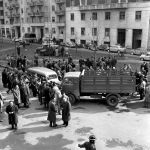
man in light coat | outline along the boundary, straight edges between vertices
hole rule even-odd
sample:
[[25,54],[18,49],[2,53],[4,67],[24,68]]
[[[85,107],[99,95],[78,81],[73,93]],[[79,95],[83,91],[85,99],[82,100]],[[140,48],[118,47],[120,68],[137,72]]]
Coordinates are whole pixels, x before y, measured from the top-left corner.
[[3,97],[1,93],[0,91],[0,122],[3,122],[2,118],[3,120],[3,113],[2,115],[3,111],[3,107],[4,103],[3,101]]

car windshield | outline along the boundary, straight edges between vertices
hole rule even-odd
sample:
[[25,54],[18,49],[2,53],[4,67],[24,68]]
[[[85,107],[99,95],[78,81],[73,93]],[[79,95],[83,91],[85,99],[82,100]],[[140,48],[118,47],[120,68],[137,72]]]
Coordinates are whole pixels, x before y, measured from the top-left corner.
[[53,75],[49,75],[47,78],[47,80],[56,79],[57,77],[57,75],[55,74],[51,74]]

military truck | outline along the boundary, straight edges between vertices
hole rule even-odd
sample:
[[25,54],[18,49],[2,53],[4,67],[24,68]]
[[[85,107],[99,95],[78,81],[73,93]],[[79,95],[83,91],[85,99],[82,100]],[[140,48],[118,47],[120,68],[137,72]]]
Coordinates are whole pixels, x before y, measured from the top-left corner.
[[128,95],[135,92],[136,90],[136,79],[134,75],[130,72],[119,71],[115,70],[102,71],[94,70],[84,70],[81,72],[70,72],[66,73],[62,82],[62,89],[68,96],[71,103],[73,104],[77,101],[83,96],[97,96],[102,98],[103,96],[106,100],[108,105],[113,107],[117,106],[121,97],[121,96]]

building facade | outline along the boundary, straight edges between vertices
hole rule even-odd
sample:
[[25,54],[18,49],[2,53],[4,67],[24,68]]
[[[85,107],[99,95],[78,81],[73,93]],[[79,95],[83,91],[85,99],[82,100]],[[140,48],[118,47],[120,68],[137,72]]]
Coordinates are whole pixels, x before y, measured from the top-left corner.
[[37,39],[42,39],[43,36],[46,35],[50,36],[51,38],[55,38],[54,37],[59,39],[64,40],[65,36],[65,0],[0,0],[0,29],[5,37],[20,37],[24,35],[26,33],[35,33],[37,37]]
[[112,45],[119,44],[123,46],[134,48],[140,48],[140,47],[145,49],[150,48],[150,0],[66,0],[66,42],[71,40],[80,43],[84,44],[88,42],[93,42],[99,44],[104,44],[104,43]]

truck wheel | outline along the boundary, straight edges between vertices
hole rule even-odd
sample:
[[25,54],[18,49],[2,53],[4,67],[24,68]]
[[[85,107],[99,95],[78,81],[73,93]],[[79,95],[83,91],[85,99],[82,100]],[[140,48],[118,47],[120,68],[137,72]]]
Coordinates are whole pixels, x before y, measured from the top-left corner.
[[72,94],[67,94],[68,98],[69,96],[69,100],[72,106],[73,105],[76,103],[76,99],[74,95]]
[[112,95],[108,97],[107,100],[107,104],[112,107],[116,107],[118,105],[119,101],[117,96]]

